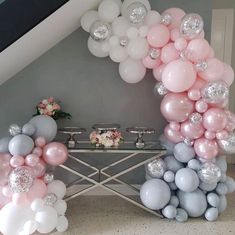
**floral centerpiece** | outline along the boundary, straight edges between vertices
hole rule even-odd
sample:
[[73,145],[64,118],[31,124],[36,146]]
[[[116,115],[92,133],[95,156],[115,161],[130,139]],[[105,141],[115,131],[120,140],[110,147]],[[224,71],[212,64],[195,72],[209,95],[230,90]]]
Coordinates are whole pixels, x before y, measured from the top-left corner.
[[51,117],[55,120],[62,119],[71,119],[72,116],[70,114],[63,111],[62,110],[60,105],[60,102],[56,101],[55,100],[53,97],[49,97],[51,98],[44,99],[38,103],[37,107],[36,105],[36,109],[37,113],[33,116],[42,115],[46,115]]

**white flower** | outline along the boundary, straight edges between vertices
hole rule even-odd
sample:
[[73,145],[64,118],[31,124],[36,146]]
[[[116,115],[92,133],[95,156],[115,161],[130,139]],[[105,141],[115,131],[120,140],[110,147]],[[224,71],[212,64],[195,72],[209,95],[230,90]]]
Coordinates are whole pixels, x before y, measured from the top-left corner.
[[46,109],[50,112],[54,111],[53,110],[53,106],[50,104],[49,103],[46,107]]
[[48,104],[48,100],[47,99],[43,99],[45,100],[42,100],[42,104],[47,105]]

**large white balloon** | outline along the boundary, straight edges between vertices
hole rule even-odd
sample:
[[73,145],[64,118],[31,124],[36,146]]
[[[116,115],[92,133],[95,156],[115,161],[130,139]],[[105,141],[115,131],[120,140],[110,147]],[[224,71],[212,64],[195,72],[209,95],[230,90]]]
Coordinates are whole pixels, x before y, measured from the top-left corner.
[[99,15],[101,19],[108,22],[112,22],[120,13],[120,9],[118,3],[112,0],[103,0],[99,6],[98,11]]
[[58,180],[54,180],[53,182],[49,183],[47,187],[48,189],[48,194],[53,193],[60,199],[61,199],[65,196],[66,192],[66,187],[64,183],[62,181]]
[[91,53],[92,54],[97,57],[103,58],[101,57],[106,57],[110,54],[109,53],[108,51],[104,51],[102,48],[102,44],[101,42],[97,42],[95,41],[90,37],[89,36],[88,43],[88,48]]
[[57,231],[61,233],[66,231],[68,227],[68,221],[66,217],[64,216],[59,216],[58,221],[58,223],[56,227]]
[[112,26],[112,30],[113,34],[119,36],[119,37],[124,36],[126,36],[126,33],[128,29],[130,26],[126,18],[122,16],[121,16],[117,18],[113,21]]
[[119,72],[122,79],[128,83],[137,83],[141,81],[144,77],[146,73],[146,69],[142,63],[141,61],[128,58],[128,59],[120,63],[119,68]]
[[143,58],[147,55],[149,48],[148,43],[146,39],[141,37],[136,37],[138,38],[131,39],[127,47],[127,50],[129,55],[132,59],[139,60]]
[[126,48],[119,45],[116,46],[111,48],[109,52],[109,55],[112,61],[119,63],[123,61],[128,57],[127,50]]
[[67,209],[67,203],[63,200],[59,199],[59,201],[58,199],[54,205],[55,210],[57,211],[58,215],[64,215]]
[[33,234],[35,231],[36,233],[36,231],[38,227],[38,222],[37,222],[34,220],[31,220],[27,221],[24,225],[24,232],[27,234]]
[[145,23],[146,23],[148,27],[151,27],[159,23],[160,23],[161,19],[161,15],[156,11],[154,10],[150,10],[152,11],[149,11],[145,19]]
[[93,10],[89,10],[91,11],[88,11],[82,16],[81,21],[81,25],[83,29],[87,32],[91,31],[90,30],[91,25],[96,21],[99,19],[99,15],[97,11]]

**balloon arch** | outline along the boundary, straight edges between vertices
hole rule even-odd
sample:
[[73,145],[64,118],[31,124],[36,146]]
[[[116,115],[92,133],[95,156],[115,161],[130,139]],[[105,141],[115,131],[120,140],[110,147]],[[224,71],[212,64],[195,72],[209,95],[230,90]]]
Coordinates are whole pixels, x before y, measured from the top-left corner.
[[[148,0],[125,0],[122,4],[121,0],[103,0],[100,4],[97,11],[88,11],[81,19],[82,28],[91,34],[88,40],[88,50],[97,57],[104,57],[109,56],[114,62],[119,63],[119,72],[122,79],[128,83],[137,83],[143,79],[147,69],[152,69],[153,76],[157,81],[153,92],[163,96],[160,109],[163,115],[169,123],[165,128],[164,133],[160,138],[161,143],[167,150],[166,156],[162,159],[156,159],[146,165],[146,181],[139,192],[143,204],[147,207],[154,210],[161,210],[163,215],[167,218],[183,222],[190,217],[199,217],[204,215],[208,221],[215,221],[220,213],[226,209],[227,203],[225,195],[235,190],[235,182],[231,177],[226,176],[227,166],[224,154],[230,154],[235,153],[235,114],[231,113],[227,108],[230,87],[234,79],[234,73],[230,65],[225,64],[215,57],[213,49],[204,38],[203,21],[199,15],[194,13],[187,14],[180,8],[169,8],[161,14],[151,8]],[[53,175],[46,172],[46,164],[56,166],[65,162],[67,158],[67,149],[62,143],[52,142],[56,135],[57,129],[56,122],[48,116],[40,115],[33,118],[21,128],[17,125],[11,125],[9,129],[11,137],[1,138],[0,144],[0,232],[6,235],[25,235],[32,234],[37,231],[41,233],[49,233],[56,228],[60,232],[64,232],[68,226],[68,222],[65,216],[67,205],[63,198],[66,192],[66,188],[63,182],[53,179]]]

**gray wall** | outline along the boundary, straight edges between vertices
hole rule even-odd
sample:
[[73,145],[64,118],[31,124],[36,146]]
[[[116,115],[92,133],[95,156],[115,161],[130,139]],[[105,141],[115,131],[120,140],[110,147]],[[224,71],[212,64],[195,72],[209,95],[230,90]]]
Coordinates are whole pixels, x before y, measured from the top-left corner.
[[[88,36],[81,28],[46,53],[14,77],[0,87],[0,136],[6,135],[9,124],[14,123],[23,124],[31,117],[34,112],[34,108],[38,101],[44,97],[53,96],[63,102],[62,105],[64,110],[70,112],[73,116],[72,121],[59,122],[59,126],[68,125],[78,125],[88,129],[93,124],[99,122],[119,122],[124,129],[129,126],[136,125],[144,125],[156,128],[159,135],[162,132],[165,122],[159,111],[159,107],[161,99],[153,95],[153,87],[155,82],[150,71],[142,82],[133,85],[127,84],[120,79],[118,72],[118,65],[114,63],[108,58],[100,59],[93,56],[88,51],[86,43]],[[195,12],[201,14],[205,22],[205,29],[207,38],[210,39],[211,12],[212,6],[210,1],[199,0],[195,1],[181,0],[152,0],[152,8],[162,12],[163,10],[173,6],[184,8],[186,12]],[[139,172],[139,179],[143,180],[143,173]],[[107,161],[99,158],[99,164]],[[27,53],[27,47],[24,52]]]

